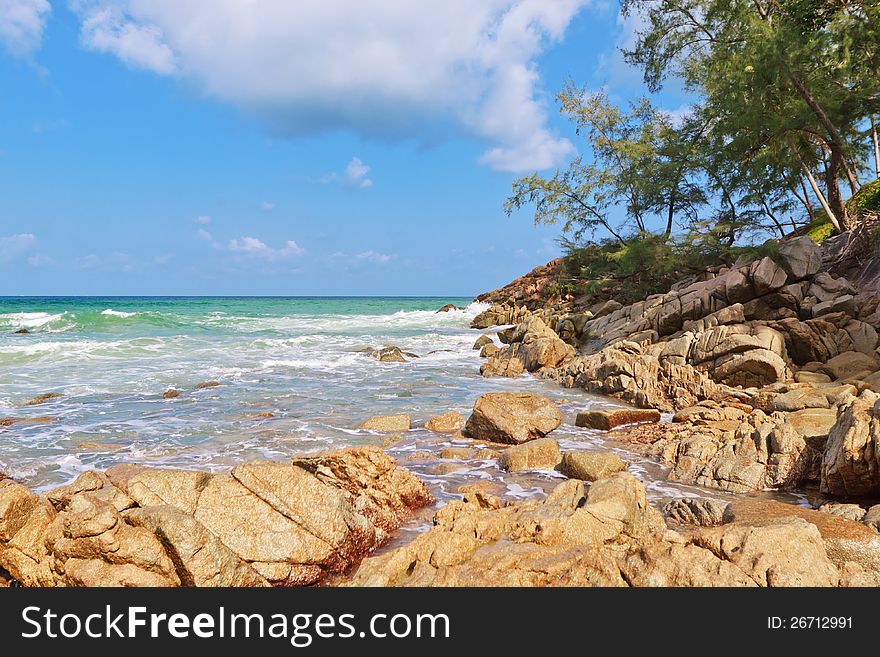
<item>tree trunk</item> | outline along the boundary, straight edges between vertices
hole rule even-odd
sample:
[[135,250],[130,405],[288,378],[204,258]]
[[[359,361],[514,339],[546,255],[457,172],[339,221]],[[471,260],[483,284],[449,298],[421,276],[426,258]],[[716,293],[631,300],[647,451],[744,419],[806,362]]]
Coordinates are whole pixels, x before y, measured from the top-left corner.
[[792,193],[802,202],[806,209],[811,223],[815,222],[815,215],[812,203],[809,198],[809,194],[807,190],[806,185],[803,180],[803,178],[800,178],[801,189],[804,196],[802,198],[795,192]]
[[839,222],[841,229],[847,229],[848,227],[845,204],[839,186],[839,176],[841,168],[845,165],[843,153],[832,146],[831,158],[829,164],[826,176],[827,201]]
[[804,165],[804,171],[807,178],[813,191],[814,192],[832,224],[838,232],[842,232],[841,225],[829,204],[818,185],[809,168]]
[[878,132],[874,117],[872,115],[871,119],[872,135],[874,154],[876,173],[877,179],[880,179],[880,141],[878,141]]
[[673,228],[674,208],[676,197],[675,189],[673,189],[670,194],[668,209],[667,223],[664,235],[664,241],[668,240],[671,234]]

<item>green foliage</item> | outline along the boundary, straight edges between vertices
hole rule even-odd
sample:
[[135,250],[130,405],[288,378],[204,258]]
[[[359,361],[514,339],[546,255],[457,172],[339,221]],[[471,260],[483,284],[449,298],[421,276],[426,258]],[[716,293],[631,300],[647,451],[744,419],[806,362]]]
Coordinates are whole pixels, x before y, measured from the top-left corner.
[[855,217],[859,217],[869,212],[880,212],[880,180],[876,180],[862,186],[847,202],[847,208],[849,213]]
[[816,244],[821,244],[834,234],[834,227],[822,211],[816,214],[816,218],[809,226],[806,236],[813,240]]

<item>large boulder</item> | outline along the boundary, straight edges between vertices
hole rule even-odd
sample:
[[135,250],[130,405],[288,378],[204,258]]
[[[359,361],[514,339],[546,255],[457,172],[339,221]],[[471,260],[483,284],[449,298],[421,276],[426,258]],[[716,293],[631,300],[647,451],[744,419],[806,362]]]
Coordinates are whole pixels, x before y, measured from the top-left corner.
[[821,491],[833,495],[854,497],[865,496],[877,496],[880,492],[880,412],[878,408],[880,396],[867,390],[843,408],[829,433],[823,457],[821,476]]
[[561,412],[551,400],[531,393],[503,393],[486,393],[477,399],[472,413],[465,426],[465,431],[470,437],[497,442],[518,444],[544,436],[558,427],[562,421]]
[[847,351],[836,356],[824,363],[823,370],[834,379],[845,379],[855,377],[859,375],[869,375],[878,370],[879,365],[876,356],[856,351]]
[[815,275],[820,269],[822,262],[821,248],[808,237],[804,236],[782,242],[779,246],[778,253],[783,267],[787,272],[792,280],[800,280]]

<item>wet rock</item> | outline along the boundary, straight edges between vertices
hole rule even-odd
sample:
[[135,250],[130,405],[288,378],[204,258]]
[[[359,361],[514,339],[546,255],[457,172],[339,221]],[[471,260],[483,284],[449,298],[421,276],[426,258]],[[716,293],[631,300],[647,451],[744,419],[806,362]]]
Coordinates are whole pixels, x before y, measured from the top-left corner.
[[491,336],[484,334],[477,338],[473,346],[473,350],[478,350],[482,348],[487,345],[494,344]]
[[562,455],[557,441],[547,438],[541,438],[505,449],[500,453],[498,464],[501,469],[511,472],[554,469],[562,460]]
[[436,313],[443,313],[461,309],[457,306],[450,303],[451,304],[446,304],[436,311]]
[[454,411],[450,411],[439,416],[433,417],[425,423],[425,428],[436,433],[449,434],[453,434],[463,429],[465,425],[465,419],[458,413]]
[[411,426],[411,417],[406,414],[400,413],[371,417],[360,424],[360,429],[384,433],[406,432],[410,430]]
[[499,457],[500,452],[492,449],[467,447],[447,447],[440,451],[440,458],[445,459],[468,460],[476,460],[495,459]]
[[369,353],[371,357],[381,362],[393,362],[395,363],[406,362],[406,358],[400,348],[396,346],[387,346],[378,350],[374,350]]
[[475,403],[473,411],[466,424],[464,432],[471,437],[496,442],[518,444],[544,436],[558,427],[562,421],[562,416],[555,404],[547,398],[529,393],[489,393],[479,397]]
[[212,380],[206,381],[198,383],[195,387],[196,390],[200,390],[212,388],[220,386],[221,384],[219,381]]
[[491,358],[499,354],[501,350],[497,345],[490,343],[483,346],[480,352],[480,357],[485,358]]
[[174,388],[170,388],[163,393],[163,398],[167,400],[168,399],[172,399],[176,398],[180,396],[180,392]]
[[576,417],[576,426],[590,428],[607,431],[624,425],[644,423],[655,423],[660,421],[662,415],[655,409],[642,409],[632,408],[630,409],[622,409],[590,411],[579,412]]
[[50,416],[39,416],[37,417],[6,417],[0,418],[0,428],[14,426],[12,425],[27,424],[42,424],[55,421],[55,418]]
[[707,498],[680,498],[669,501],[663,508],[664,515],[672,520],[685,525],[708,527],[716,526],[721,524],[727,503]]
[[564,453],[559,469],[561,473],[570,478],[593,482],[604,478],[612,474],[626,469],[626,463],[615,454],[583,451],[572,451]]
[[19,335],[26,335],[31,333],[31,331],[25,328],[21,328],[13,332],[14,334]]
[[41,394],[27,401],[24,405],[27,406],[33,406],[43,404],[62,397],[65,396],[61,393],[55,392],[50,392]]

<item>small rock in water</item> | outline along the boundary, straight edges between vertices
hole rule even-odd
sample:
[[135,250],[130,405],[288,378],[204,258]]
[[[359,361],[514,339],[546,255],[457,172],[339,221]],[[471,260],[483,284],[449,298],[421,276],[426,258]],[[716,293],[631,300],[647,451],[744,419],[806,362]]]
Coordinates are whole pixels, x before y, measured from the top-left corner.
[[561,424],[562,416],[555,404],[550,399],[529,393],[488,393],[479,397],[475,403],[473,411],[466,424],[465,431],[469,437],[509,444],[517,444],[545,436]]
[[163,399],[171,399],[176,398],[180,396],[180,392],[176,389],[170,388],[163,393]]
[[379,350],[374,350],[370,352],[370,356],[381,362],[406,362],[404,354],[398,346],[387,346]]
[[455,310],[459,310],[460,308],[451,303],[445,305],[436,311],[436,313],[443,313]]
[[498,464],[501,469],[511,472],[515,472],[531,470],[552,469],[559,465],[563,458],[558,444],[554,439],[542,438],[505,449],[500,454]]
[[493,339],[489,336],[484,334],[479,337],[475,342],[473,346],[473,350],[477,350],[482,348],[487,345],[493,344]]
[[360,425],[360,429],[384,433],[392,433],[409,431],[411,427],[411,419],[409,415],[405,414],[391,414],[389,415],[377,416],[367,419]]
[[425,428],[436,433],[448,434],[452,434],[462,429],[465,425],[465,419],[458,413],[454,411],[450,411],[439,416],[433,417],[425,423]]
[[39,405],[64,396],[63,393],[51,392],[49,393],[44,393],[37,396],[25,403],[25,406],[30,406]]
[[655,423],[660,421],[661,417],[660,412],[655,409],[638,409],[634,408],[608,411],[587,411],[578,413],[576,420],[576,426],[607,431],[624,425],[643,423]]
[[489,358],[493,357],[498,354],[501,350],[498,346],[493,343],[490,343],[483,346],[480,352],[480,357],[485,358]]
[[14,334],[23,335],[32,333],[31,332],[31,331],[25,328],[21,328],[15,331],[14,330]]
[[560,465],[560,472],[570,478],[593,482],[626,469],[626,463],[616,455],[609,453],[602,453],[581,451],[565,452]]
[[473,460],[494,459],[499,457],[499,452],[491,449],[482,449],[470,447],[446,447],[440,453],[440,458],[445,459],[468,460]]
[[212,380],[199,383],[195,386],[196,390],[206,389],[221,386],[220,382]]

